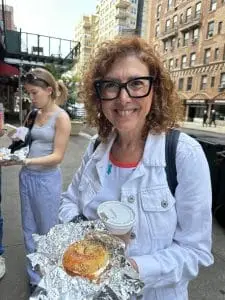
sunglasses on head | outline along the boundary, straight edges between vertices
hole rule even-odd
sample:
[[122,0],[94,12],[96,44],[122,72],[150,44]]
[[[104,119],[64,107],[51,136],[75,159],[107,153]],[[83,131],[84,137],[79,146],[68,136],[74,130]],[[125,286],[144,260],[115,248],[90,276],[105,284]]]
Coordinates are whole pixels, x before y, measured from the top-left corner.
[[49,86],[48,82],[45,80],[31,73],[27,73],[27,74],[21,76],[21,80],[22,84],[33,84],[38,81],[42,81],[43,82],[48,86]]

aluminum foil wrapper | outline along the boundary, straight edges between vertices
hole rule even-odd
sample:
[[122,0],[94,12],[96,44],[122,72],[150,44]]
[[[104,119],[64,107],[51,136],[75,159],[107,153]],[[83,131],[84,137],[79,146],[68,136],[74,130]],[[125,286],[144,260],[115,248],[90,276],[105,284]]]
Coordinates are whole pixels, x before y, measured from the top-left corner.
[[6,148],[0,148],[0,152],[1,156],[0,162],[10,161],[21,162],[26,158],[29,152],[29,146],[25,147],[24,147],[18,150],[13,153],[10,153],[10,149]]
[[[30,298],[33,300],[85,300],[126,300],[140,293],[144,285],[140,279],[138,274],[134,269],[126,258],[125,253],[125,244],[118,238],[111,236],[105,228],[104,224],[98,221],[82,221],[78,223],[74,223],[60,224],[53,227],[48,234],[43,236],[33,235],[36,245],[37,252],[28,255],[33,267],[39,272],[42,277],[38,287]],[[106,246],[110,254],[110,262],[106,269],[100,276],[97,282],[93,281],[77,276],[72,277],[65,272],[62,265],[63,254],[69,245],[84,238],[85,237],[91,239],[98,240]]]

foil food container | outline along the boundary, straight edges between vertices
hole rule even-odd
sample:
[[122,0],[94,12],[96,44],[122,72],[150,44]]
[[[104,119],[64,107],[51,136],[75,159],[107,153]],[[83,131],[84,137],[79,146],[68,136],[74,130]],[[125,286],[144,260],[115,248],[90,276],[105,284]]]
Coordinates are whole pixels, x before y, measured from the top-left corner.
[[24,147],[18,150],[13,153],[10,153],[10,149],[3,147],[4,148],[0,148],[0,152],[1,156],[0,163],[1,165],[1,162],[5,162],[7,161],[12,162],[10,161],[18,162],[18,163],[23,161],[27,156],[29,152],[29,146],[25,147]]
[[[138,274],[134,269],[126,258],[125,253],[125,245],[122,240],[109,234],[104,225],[100,220],[95,221],[82,221],[78,223],[74,223],[60,224],[53,227],[48,234],[43,236],[33,235],[36,245],[37,252],[28,255],[32,265],[40,274],[42,278],[36,290],[30,298],[32,300],[102,300],[127,300],[136,295],[140,294],[144,285],[140,279]],[[106,246],[110,254],[110,259],[109,264],[104,272],[100,276],[97,282],[93,281],[77,276],[72,277],[64,271],[62,263],[63,254],[69,245],[84,238],[98,240]]]

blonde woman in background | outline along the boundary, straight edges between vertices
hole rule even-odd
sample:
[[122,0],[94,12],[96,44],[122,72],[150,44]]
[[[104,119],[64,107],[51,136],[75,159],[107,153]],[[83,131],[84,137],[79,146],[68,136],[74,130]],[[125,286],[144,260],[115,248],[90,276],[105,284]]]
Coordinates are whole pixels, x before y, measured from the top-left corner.
[[[59,209],[62,184],[62,178],[59,166],[63,159],[64,155],[69,139],[71,129],[70,120],[67,114],[59,105],[63,104],[67,98],[68,92],[63,82],[55,80],[51,73],[39,67],[28,72],[22,79],[25,90],[29,95],[32,102],[32,106],[37,109],[36,119],[31,131],[32,142],[30,148],[29,154],[20,172],[19,183],[21,203],[22,223],[26,250],[27,254],[35,251],[35,247],[32,234],[46,234],[52,227],[58,223],[58,213]],[[31,294],[40,280],[39,274],[34,271],[28,262],[27,270],[29,274]]]

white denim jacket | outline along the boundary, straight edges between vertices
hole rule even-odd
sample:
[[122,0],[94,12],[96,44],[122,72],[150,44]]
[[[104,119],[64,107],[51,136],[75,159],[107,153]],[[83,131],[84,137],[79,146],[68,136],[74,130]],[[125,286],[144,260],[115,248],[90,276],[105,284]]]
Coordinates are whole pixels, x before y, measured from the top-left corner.
[[[138,265],[140,276],[145,284],[142,300],[188,300],[187,286],[189,281],[197,276],[200,266],[210,266],[213,262],[213,257],[211,253],[211,233],[212,227],[211,204],[211,185],[208,164],[201,147],[195,140],[182,132],[179,138],[176,157],[177,176],[178,184],[174,198],[169,190],[165,170],[165,134],[149,135],[146,142],[143,157],[128,181],[124,183],[121,189],[121,201],[132,207],[136,215],[136,224],[133,229],[136,236],[131,242],[128,248],[128,255],[134,259]],[[80,167],[68,188],[67,192],[63,193],[59,217],[62,222],[67,222],[80,213],[86,215],[94,198],[104,185],[104,180],[107,169],[109,152],[116,136],[112,136],[107,143],[99,145],[93,154],[94,138],[92,139],[84,156]]]

